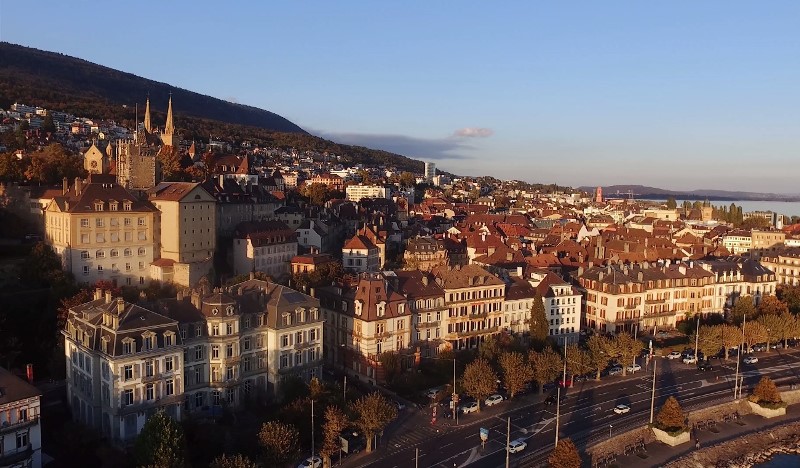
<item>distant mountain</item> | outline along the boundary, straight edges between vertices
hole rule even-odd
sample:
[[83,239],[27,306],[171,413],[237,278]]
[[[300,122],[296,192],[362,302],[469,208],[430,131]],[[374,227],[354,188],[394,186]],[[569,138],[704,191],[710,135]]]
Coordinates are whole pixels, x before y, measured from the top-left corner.
[[[677,191],[639,185],[614,185],[602,187],[604,196],[609,197],[619,196],[624,197],[631,196],[638,199],[665,199],[671,197],[682,200],[701,200],[706,199],[718,201],[748,200],[755,201],[800,201],[800,195],[733,191],[703,189],[688,191]],[[578,189],[592,193],[596,190],[596,187],[589,187],[585,186]]]
[[134,104],[139,103],[139,120],[143,114],[145,97],[150,96],[154,125],[163,125],[169,96],[172,92],[176,127],[185,139],[208,142],[210,135],[233,142],[248,140],[256,144],[307,151],[326,152],[349,157],[342,161],[368,165],[391,165],[403,170],[421,173],[425,163],[398,154],[357,146],[343,145],[308,134],[298,125],[274,113],[250,106],[230,102],[197,93],[69,56],[0,41],[0,108],[7,108],[15,102],[68,112],[78,116],[111,119],[132,128],[136,118]]

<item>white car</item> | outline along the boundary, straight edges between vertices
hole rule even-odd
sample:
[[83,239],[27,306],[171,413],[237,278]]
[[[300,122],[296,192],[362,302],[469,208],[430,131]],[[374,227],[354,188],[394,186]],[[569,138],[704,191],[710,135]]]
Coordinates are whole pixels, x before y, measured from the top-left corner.
[[641,370],[641,366],[638,364],[634,364],[630,366],[627,366],[627,369],[626,367],[627,372],[632,373]]
[[477,412],[479,408],[478,402],[472,402],[464,405],[460,407],[460,409],[463,414],[467,414],[475,412]]
[[485,406],[489,407],[499,403],[503,401],[503,396],[498,394],[494,394],[490,396],[485,400]]
[[618,404],[618,405],[614,407],[613,411],[617,414],[624,414],[629,412],[630,411],[630,407],[626,405],[622,404]]
[[322,465],[322,461],[320,457],[314,456],[308,458],[299,464],[296,468],[320,468]]
[[754,364],[758,362],[758,358],[754,356],[748,356],[743,359],[743,363],[746,364]]
[[693,364],[697,363],[697,359],[693,356],[686,356],[688,357],[684,357],[682,361],[685,364]]
[[681,357],[681,353],[677,351],[673,351],[667,355],[667,358],[671,360],[675,359],[679,359]]
[[509,453],[516,453],[522,451],[526,448],[527,444],[524,439],[516,439],[510,442],[507,449]]

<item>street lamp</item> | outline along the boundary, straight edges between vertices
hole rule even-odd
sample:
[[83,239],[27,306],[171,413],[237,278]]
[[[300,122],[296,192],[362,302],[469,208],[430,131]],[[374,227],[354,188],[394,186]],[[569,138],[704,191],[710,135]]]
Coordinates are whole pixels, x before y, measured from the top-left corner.
[[737,354],[737,359],[735,375],[734,390],[734,400],[736,400],[741,389],[740,390],[739,378],[740,364],[742,357],[743,351],[745,347],[745,334],[744,336],[746,321],[746,314],[743,314],[742,335],[742,342],[739,346]]
[[698,353],[699,333],[699,327],[700,323],[699,321],[700,317],[698,313],[697,318],[696,335],[695,344],[695,348],[694,352],[695,362],[697,362],[698,358]]
[[609,424],[609,440],[612,436],[612,429],[613,425]]
[[561,399],[560,395],[562,385],[566,390],[566,376],[567,354],[567,341],[565,336],[564,339],[564,360],[563,373],[561,385],[557,386],[557,400],[556,405],[557,411],[556,415],[555,432],[555,439],[554,446],[557,447],[559,436],[560,405]]

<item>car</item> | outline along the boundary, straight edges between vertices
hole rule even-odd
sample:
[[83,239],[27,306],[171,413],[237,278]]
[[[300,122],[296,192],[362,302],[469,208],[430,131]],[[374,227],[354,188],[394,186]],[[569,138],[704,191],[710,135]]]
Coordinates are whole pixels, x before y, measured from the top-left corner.
[[565,380],[563,378],[559,379],[557,383],[560,387],[564,388],[572,386],[573,382],[573,377],[571,376]]
[[296,468],[320,468],[322,465],[322,461],[320,457],[314,456],[308,458],[300,463]]
[[685,364],[693,364],[697,363],[697,359],[693,356],[687,356],[683,358],[682,362]]
[[623,404],[618,404],[618,405],[614,407],[613,411],[617,414],[624,414],[629,412],[631,408],[627,405]]
[[622,374],[623,368],[621,367],[611,367],[613,368],[609,369],[608,375],[618,375]]
[[396,400],[395,399],[395,404],[398,410],[399,411],[403,410],[407,407],[406,406],[403,402]]
[[743,359],[743,363],[746,364],[754,364],[758,362],[758,358],[754,356],[748,356]]
[[508,445],[507,449],[509,453],[516,453],[522,451],[526,448],[527,444],[524,439],[520,438],[512,441]]
[[713,370],[713,368],[712,364],[707,361],[701,361],[697,363],[698,370],[703,371],[709,371]]
[[479,410],[479,406],[478,402],[471,402],[461,406],[459,408],[463,414],[467,414],[471,413],[476,412]]
[[553,382],[546,382],[542,387],[543,390],[546,391],[550,390],[556,387],[557,385],[557,383]]
[[767,350],[767,348],[766,344],[757,344],[753,346],[752,349],[755,352],[763,352]]
[[485,399],[485,406],[489,407],[499,403],[503,401],[504,399],[502,395],[496,394],[494,394]]
[[588,380],[588,376],[586,375],[577,375],[573,377],[573,382],[578,383],[584,382]]
[[426,396],[431,399],[435,399],[439,394],[442,391],[439,389],[435,389],[437,388],[429,390],[426,394]]
[[626,371],[632,373],[641,370],[641,366],[638,364],[634,364],[630,366],[627,366]]
[[544,401],[544,403],[547,405],[551,405],[555,403],[557,398],[555,394],[550,394]]

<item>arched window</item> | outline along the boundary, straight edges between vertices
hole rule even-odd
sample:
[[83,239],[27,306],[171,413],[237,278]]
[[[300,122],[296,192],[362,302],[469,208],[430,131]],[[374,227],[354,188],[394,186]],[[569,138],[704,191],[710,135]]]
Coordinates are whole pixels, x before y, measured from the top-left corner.
[[140,247],[138,250],[138,255],[140,256],[144,256],[146,253],[146,249],[144,247]]
[[132,254],[132,252],[130,248],[125,248],[123,253],[125,257],[130,257]]
[[96,258],[105,258],[105,254],[103,250],[100,250],[96,251]]

